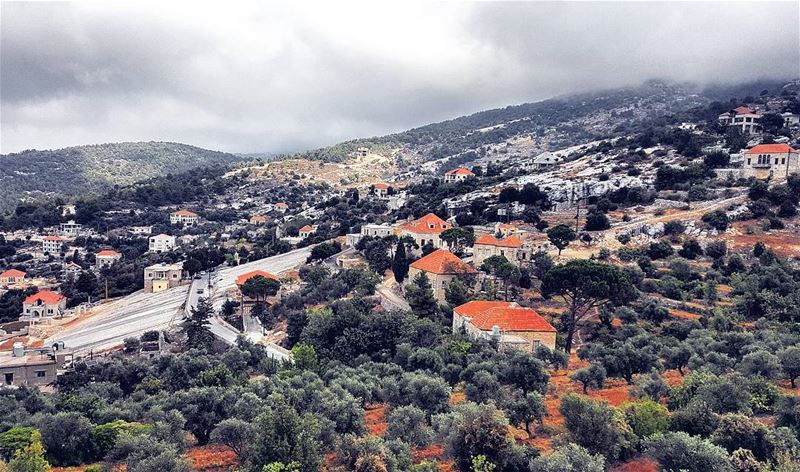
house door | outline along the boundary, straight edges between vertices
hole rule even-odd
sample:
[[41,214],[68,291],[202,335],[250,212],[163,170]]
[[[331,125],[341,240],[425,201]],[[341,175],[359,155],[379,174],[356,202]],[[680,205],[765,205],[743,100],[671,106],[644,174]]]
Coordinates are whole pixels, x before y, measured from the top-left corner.
[[12,373],[5,373],[4,376],[5,377],[4,380],[6,385],[11,385],[13,384],[13,380],[14,374]]

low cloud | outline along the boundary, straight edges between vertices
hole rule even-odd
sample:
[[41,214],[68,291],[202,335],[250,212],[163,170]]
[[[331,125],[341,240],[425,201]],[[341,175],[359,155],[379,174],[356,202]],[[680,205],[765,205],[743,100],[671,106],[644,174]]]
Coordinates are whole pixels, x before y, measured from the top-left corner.
[[250,3],[218,4],[172,3],[2,3],[2,7],[0,71],[0,149],[3,153],[102,142],[145,140],[178,141],[231,152],[292,151],[325,145],[355,137],[385,134],[487,108],[546,98],[554,95],[634,84],[653,78],[698,82],[731,82],[765,78],[788,78],[800,75],[798,3],[414,3]]

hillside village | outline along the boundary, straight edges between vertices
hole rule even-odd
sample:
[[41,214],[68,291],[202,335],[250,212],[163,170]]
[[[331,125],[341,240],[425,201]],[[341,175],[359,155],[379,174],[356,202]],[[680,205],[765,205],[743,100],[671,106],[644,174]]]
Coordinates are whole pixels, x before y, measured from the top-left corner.
[[[530,104],[539,115],[516,116],[518,109],[468,117],[468,131],[451,124],[349,143],[270,162],[236,167],[214,166],[165,175],[93,195],[22,202],[3,219],[0,313],[0,372],[3,381],[0,456],[10,461],[20,435],[40,434],[51,465],[89,471],[130,460],[113,443],[120,431],[147,429],[153,449],[192,463],[193,470],[467,471],[568,470],[545,468],[548,458],[572,453],[600,466],[580,470],[651,471],[683,468],[679,448],[710,450],[696,470],[794,470],[800,462],[800,399],[795,381],[800,374],[800,215],[800,80],[721,99],[651,83],[647,89]],[[261,451],[256,444],[268,434],[285,435],[287,451]],[[291,418],[292,431],[283,431],[256,413],[266,408]],[[61,440],[64,429],[77,431],[68,444]],[[470,437],[476,423],[489,432]],[[96,438],[104,430],[112,439],[100,444]],[[479,469],[475,462],[488,461],[496,468]]]

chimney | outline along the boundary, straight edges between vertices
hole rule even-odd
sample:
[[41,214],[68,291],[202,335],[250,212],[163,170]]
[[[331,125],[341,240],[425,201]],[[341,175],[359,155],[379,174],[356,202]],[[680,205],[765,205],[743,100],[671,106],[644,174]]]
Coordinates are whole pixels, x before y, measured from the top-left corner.
[[24,357],[25,355],[25,348],[23,343],[21,342],[15,342],[13,345],[12,353],[13,357]]

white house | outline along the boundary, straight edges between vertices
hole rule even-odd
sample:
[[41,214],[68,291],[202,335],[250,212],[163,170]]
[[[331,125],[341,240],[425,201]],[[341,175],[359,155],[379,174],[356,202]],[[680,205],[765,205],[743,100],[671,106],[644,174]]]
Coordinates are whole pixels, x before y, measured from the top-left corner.
[[66,308],[66,298],[61,294],[48,290],[42,290],[25,298],[23,302],[23,312],[19,320],[27,320],[34,321],[45,318],[51,318],[63,315]]
[[132,226],[128,228],[129,230],[132,234],[141,235],[150,235],[152,232],[152,226]]
[[8,287],[9,286],[23,286],[26,273],[22,271],[15,269],[9,269],[0,274],[0,285]]
[[95,257],[96,263],[97,268],[105,267],[109,267],[122,258],[122,254],[114,250],[106,249],[108,250],[102,250],[97,253]]
[[405,224],[400,227],[400,236],[410,236],[420,248],[428,243],[432,244],[434,248],[441,248],[445,246],[440,238],[441,233],[453,227],[454,226],[432,213],[429,213],[418,219]]
[[178,210],[170,214],[170,224],[181,224],[184,226],[193,226],[197,224],[199,220],[199,216],[193,212],[186,210]]
[[457,167],[459,168],[452,169],[448,171],[444,174],[444,183],[452,183],[462,181],[475,176],[473,172],[463,167]]
[[62,251],[62,247],[65,241],[63,237],[57,236],[46,236],[42,238],[42,246],[43,252],[53,255],[60,255]]
[[80,235],[82,231],[83,225],[77,223],[73,220],[68,221],[68,222],[60,224],[60,232],[63,236],[68,237],[74,238]]
[[542,153],[538,155],[533,159],[532,164],[533,169],[538,170],[543,170],[553,168],[555,167],[563,161],[563,157],[557,154],[554,154],[548,151]]
[[172,250],[176,247],[176,240],[174,236],[164,234],[160,234],[155,236],[151,236],[149,239],[149,252],[164,252]]
[[62,206],[62,216],[72,216],[76,214],[76,205],[72,204],[66,204]]
[[720,124],[730,126],[737,127],[744,133],[755,133],[759,131],[760,127],[758,123],[762,115],[748,107],[742,106],[734,109],[728,112],[723,113],[719,115],[718,120]]
[[316,226],[306,225],[299,229],[299,233],[298,234],[300,238],[305,239],[309,237],[316,232],[317,229]]
[[800,161],[798,158],[798,151],[787,144],[784,143],[780,144],[764,144],[758,145],[746,151],[742,165],[742,173],[745,178],[753,177],[761,180],[772,179],[779,181],[785,181],[789,175],[800,173]]
[[357,157],[367,157],[369,153],[369,148],[365,147],[358,147],[355,153],[356,158]]

